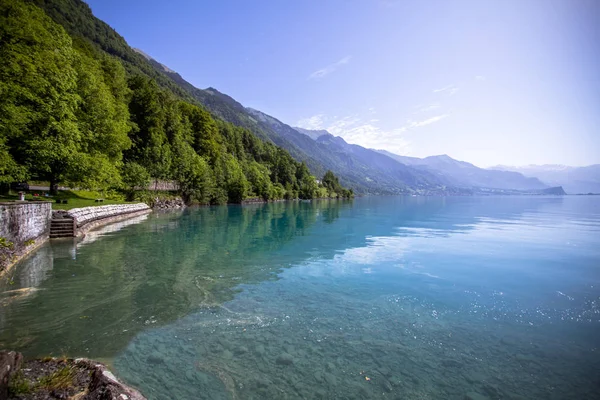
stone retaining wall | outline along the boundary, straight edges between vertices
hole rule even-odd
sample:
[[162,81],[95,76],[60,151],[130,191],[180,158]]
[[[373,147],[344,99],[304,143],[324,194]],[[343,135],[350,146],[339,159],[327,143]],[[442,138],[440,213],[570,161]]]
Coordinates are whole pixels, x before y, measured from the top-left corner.
[[12,242],[17,246],[29,240],[32,240],[49,233],[51,213],[51,202],[41,201],[37,202],[12,202],[0,203],[0,236]]
[[137,203],[135,204],[124,204],[114,205],[96,206],[79,208],[75,208],[62,213],[74,218],[75,218],[78,228],[83,226],[93,221],[106,218],[143,211],[150,211],[150,207],[144,203]]
[[0,237],[6,240],[8,247],[0,246],[0,276],[4,273],[20,259],[27,255],[45,241],[48,237],[50,229],[51,209],[51,202],[41,201],[37,202],[10,202],[0,203]]

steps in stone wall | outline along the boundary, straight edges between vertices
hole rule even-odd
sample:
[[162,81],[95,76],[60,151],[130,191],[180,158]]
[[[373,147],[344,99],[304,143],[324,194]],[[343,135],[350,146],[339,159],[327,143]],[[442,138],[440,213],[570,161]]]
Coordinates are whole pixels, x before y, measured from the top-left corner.
[[76,232],[75,227],[74,218],[63,217],[63,218],[51,218],[50,234],[50,238],[74,237]]

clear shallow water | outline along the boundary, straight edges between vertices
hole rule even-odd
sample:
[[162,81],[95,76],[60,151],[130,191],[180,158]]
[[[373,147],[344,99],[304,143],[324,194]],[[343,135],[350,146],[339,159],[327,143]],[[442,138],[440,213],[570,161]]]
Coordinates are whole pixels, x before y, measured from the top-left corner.
[[156,214],[112,226],[79,242],[51,242],[18,266],[0,287],[0,347],[19,349],[29,356],[56,355],[85,356],[109,361],[116,373],[151,399],[379,398],[424,399],[600,399],[600,197],[531,198],[434,198],[372,197],[346,202],[328,201],[194,209],[179,213]]

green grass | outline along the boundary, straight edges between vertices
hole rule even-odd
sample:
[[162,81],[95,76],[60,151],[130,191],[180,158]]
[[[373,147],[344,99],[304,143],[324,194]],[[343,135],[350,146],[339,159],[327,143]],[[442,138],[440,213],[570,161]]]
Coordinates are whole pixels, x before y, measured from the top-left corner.
[[[94,191],[75,190],[65,191],[59,191],[57,195],[48,197],[44,195],[48,192],[36,190],[27,192],[25,196],[25,200],[32,201],[53,201],[52,209],[57,210],[67,210],[75,208],[116,204],[127,204],[122,195],[116,194],[104,194]],[[0,201],[13,201],[18,200],[18,194],[11,191],[8,195],[0,196]],[[68,204],[58,204],[56,200],[67,200]],[[104,199],[104,202],[96,202],[95,199]]]
[[66,366],[51,374],[43,376],[36,382],[31,382],[26,379],[22,371],[19,371],[12,376],[9,382],[8,390],[10,397],[15,396],[21,396],[31,394],[43,390],[48,391],[68,389],[74,386],[74,382],[76,375],[76,368],[73,366]]
[[19,371],[10,378],[8,388],[9,397],[22,395],[26,395],[32,392],[33,388],[29,381],[25,377],[22,371]]
[[36,387],[50,391],[60,389],[67,389],[73,386],[74,379],[76,374],[75,367],[67,366],[49,375],[42,377],[39,381]]
[[[127,203],[122,196],[107,196],[95,191],[74,191],[59,191],[58,195],[53,199],[67,200],[68,204],[61,204],[53,203],[52,208],[58,210],[68,210],[74,208],[115,204],[125,204]],[[95,199],[104,199],[104,202],[96,202]]]

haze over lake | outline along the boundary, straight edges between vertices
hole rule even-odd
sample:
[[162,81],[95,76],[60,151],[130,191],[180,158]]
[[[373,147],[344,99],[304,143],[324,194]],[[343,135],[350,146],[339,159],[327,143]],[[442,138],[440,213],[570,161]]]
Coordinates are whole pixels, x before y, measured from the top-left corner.
[[108,362],[120,378],[140,389],[150,399],[408,398],[413,399],[580,399],[600,399],[600,197],[537,197],[368,197],[347,201],[286,202],[259,205],[191,208],[181,212],[155,213],[89,233],[83,241],[51,241],[16,267],[1,286],[0,347],[10,347],[30,357],[54,356],[89,357]]

